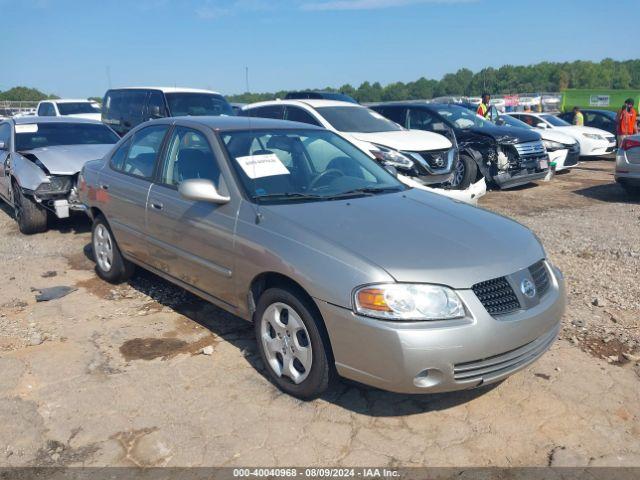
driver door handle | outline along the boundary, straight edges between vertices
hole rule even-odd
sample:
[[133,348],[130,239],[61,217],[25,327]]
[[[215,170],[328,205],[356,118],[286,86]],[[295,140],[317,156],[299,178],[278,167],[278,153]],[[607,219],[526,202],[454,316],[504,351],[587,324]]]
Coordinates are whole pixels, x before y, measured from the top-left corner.
[[161,203],[151,203],[151,207],[156,210],[162,210],[163,208],[163,204]]
[[104,190],[108,190],[109,189],[109,185],[105,184],[101,184],[100,187],[100,188]]

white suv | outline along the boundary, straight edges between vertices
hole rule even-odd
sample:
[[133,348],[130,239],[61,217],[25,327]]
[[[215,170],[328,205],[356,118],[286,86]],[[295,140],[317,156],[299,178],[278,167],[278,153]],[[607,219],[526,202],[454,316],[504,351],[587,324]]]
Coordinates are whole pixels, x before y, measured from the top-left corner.
[[63,116],[88,119],[101,121],[101,109],[99,103],[85,99],[56,99],[54,100],[47,100],[39,102],[36,111],[36,115],[43,117],[59,117]]
[[408,130],[366,107],[348,102],[325,100],[307,99],[309,100],[291,100],[260,102],[245,106],[242,110],[242,115],[295,121],[323,127],[336,132],[359,147],[373,158],[397,168],[402,172],[410,171],[425,184],[437,184],[450,181],[457,162],[457,153],[451,141],[444,136],[430,132]]

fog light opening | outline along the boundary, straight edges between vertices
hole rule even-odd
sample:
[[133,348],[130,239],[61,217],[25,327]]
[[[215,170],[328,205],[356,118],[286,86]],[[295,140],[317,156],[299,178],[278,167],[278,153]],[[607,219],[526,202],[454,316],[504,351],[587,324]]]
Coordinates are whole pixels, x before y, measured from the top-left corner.
[[442,372],[439,370],[434,368],[430,368],[422,371],[415,376],[413,382],[416,387],[423,388],[430,388],[435,386],[442,382],[443,376]]

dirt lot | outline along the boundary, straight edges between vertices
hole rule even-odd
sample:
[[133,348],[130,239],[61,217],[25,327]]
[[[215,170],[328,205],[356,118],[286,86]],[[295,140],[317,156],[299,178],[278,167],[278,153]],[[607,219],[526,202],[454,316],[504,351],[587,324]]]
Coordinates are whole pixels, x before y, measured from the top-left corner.
[[[40,465],[242,466],[303,465],[409,466],[640,465],[640,285],[640,205],[630,202],[612,180],[612,161],[590,161],[548,183],[507,192],[490,192],[481,205],[512,217],[532,228],[542,238],[551,260],[565,272],[569,287],[569,305],[561,338],[540,361],[498,385],[469,392],[419,397],[391,394],[343,382],[322,399],[305,404],[280,393],[262,376],[250,326],[149,274],[139,274],[127,285],[115,287],[97,280],[88,257],[89,225],[81,220],[62,222],[46,234],[27,238],[19,234],[6,208],[0,212],[0,249],[2,292],[0,303],[0,466]],[[67,286],[78,289],[61,299],[37,303],[32,288]],[[207,345],[213,345],[213,355],[198,353]]]

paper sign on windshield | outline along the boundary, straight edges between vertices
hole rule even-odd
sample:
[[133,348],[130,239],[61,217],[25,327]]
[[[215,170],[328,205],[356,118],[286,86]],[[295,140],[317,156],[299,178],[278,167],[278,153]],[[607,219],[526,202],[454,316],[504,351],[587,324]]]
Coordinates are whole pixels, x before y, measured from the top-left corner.
[[36,124],[17,124],[19,125],[15,125],[15,132],[18,133],[36,133],[38,130],[38,125]]
[[275,154],[263,154],[259,155],[254,155],[239,157],[235,159],[249,178],[253,179],[271,176],[282,175],[286,175],[290,174],[289,170],[286,167]]

